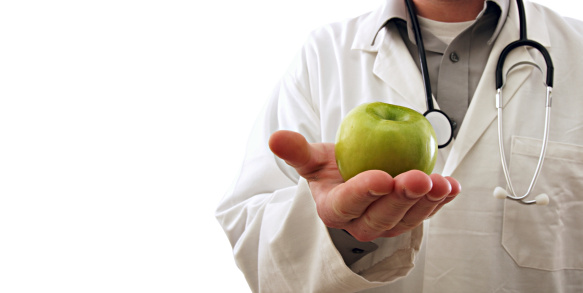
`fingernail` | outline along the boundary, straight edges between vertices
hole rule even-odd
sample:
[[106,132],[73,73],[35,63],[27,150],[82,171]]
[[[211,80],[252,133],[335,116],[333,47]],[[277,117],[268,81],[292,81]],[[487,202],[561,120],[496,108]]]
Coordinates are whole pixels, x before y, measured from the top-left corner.
[[378,192],[373,190],[369,190],[369,193],[375,196],[382,196],[387,194],[389,193],[383,192]]
[[410,199],[417,199],[425,195],[423,194],[415,193],[405,188],[403,188],[403,191],[406,197]]
[[447,195],[444,195],[440,197],[436,197],[432,196],[429,194],[425,195],[427,196],[428,200],[435,202],[438,202],[446,198]]

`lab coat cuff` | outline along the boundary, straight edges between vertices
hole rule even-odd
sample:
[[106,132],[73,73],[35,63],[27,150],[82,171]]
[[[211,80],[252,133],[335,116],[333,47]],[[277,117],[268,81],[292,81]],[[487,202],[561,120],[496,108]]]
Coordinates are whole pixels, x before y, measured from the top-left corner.
[[[424,228],[419,227],[410,232],[391,238],[382,238],[375,240],[373,245],[378,246],[376,250],[358,260],[352,266],[347,266],[343,257],[334,244],[327,228],[317,215],[316,208],[311,192],[307,183],[304,179],[300,179],[296,196],[297,204],[305,211],[308,200],[315,223],[314,228],[314,236],[318,234],[319,249],[314,250],[314,257],[322,263],[318,274],[329,282],[324,288],[335,288],[336,292],[358,291],[369,288],[381,286],[407,275],[413,269],[415,254],[419,249]],[[318,288],[320,284],[313,284],[313,288]]]
[[372,282],[391,282],[407,275],[414,267],[415,259],[420,249],[424,231],[423,225],[421,225],[411,231],[395,237],[387,238],[380,238],[374,241],[379,247],[376,251],[364,257],[352,265],[351,269],[359,275]]

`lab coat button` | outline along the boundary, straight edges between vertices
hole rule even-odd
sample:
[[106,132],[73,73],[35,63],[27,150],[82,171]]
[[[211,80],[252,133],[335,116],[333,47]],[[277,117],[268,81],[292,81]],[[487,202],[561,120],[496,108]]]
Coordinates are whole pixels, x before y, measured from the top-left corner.
[[460,60],[459,57],[456,52],[452,52],[449,57],[450,57],[450,60],[455,63],[459,61]]
[[451,120],[451,124],[453,129],[455,130],[457,127],[457,122],[453,120]]

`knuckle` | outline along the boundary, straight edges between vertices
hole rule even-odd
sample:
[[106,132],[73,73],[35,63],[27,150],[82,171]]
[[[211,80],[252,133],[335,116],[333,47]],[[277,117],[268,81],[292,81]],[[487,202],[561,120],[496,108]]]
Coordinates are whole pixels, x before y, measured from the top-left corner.
[[363,220],[365,225],[373,231],[375,231],[379,232],[388,230],[394,227],[396,225],[390,219],[386,218],[372,218],[368,213],[364,215]]
[[391,201],[390,207],[392,211],[408,211],[415,203],[419,201],[419,199],[406,199],[402,200],[396,200],[392,202]]
[[320,214],[319,215],[319,216],[321,220],[326,227],[333,228],[342,228],[340,224],[336,221],[332,220],[327,217]]
[[338,218],[344,221],[349,221],[358,217],[360,215],[354,211],[351,211],[343,207],[332,206],[333,212],[333,214]]
[[401,220],[401,222],[399,224],[400,228],[405,231],[408,231],[413,229],[419,226],[422,222],[423,221],[417,221],[411,222],[403,220]]
[[322,207],[318,207],[317,210],[318,215],[321,220],[326,227],[335,228],[343,228],[344,224],[348,221],[344,221],[333,213],[334,212],[331,212],[327,209]]
[[395,237],[396,237],[406,232],[406,231],[398,229],[393,229],[389,231],[388,231],[382,235],[385,237],[390,237],[388,238]]
[[358,229],[353,231],[348,231],[351,236],[357,240],[361,242],[368,242],[373,240],[377,238],[373,236],[366,232]]
[[326,227],[333,228],[342,228],[335,222],[334,222],[322,217],[320,217],[323,223]]

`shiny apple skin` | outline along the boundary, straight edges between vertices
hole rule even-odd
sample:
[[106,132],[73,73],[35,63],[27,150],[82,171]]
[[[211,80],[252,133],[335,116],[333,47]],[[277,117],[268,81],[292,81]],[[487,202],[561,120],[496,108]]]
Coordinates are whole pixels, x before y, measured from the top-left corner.
[[339,171],[345,181],[366,170],[382,170],[394,177],[400,174],[413,169],[420,170],[428,174],[432,172],[436,161],[438,148],[435,133],[429,121],[421,114],[409,108],[380,102],[373,102],[360,105],[350,111],[342,121],[336,135],[335,155]]

